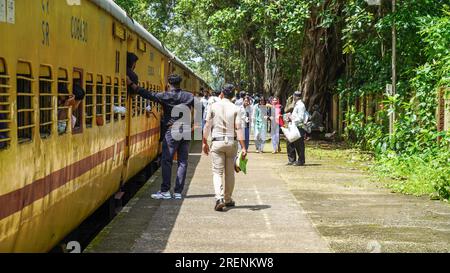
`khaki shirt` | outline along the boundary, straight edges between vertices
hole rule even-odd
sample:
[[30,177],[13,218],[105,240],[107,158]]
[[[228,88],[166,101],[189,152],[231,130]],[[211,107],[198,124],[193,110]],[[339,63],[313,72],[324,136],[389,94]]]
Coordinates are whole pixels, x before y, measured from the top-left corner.
[[241,116],[240,109],[228,99],[225,98],[211,105],[210,111],[208,111],[207,115],[206,120],[212,128],[212,138],[227,137],[233,139],[236,135],[235,131],[242,128]]

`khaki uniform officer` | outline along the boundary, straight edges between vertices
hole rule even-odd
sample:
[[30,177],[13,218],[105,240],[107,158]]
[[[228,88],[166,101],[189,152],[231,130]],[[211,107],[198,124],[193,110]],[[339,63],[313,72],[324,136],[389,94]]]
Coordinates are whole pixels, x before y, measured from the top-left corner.
[[235,159],[238,152],[237,141],[238,139],[242,147],[242,156],[245,157],[247,153],[242,132],[242,125],[240,111],[239,107],[236,106],[230,101],[234,94],[234,86],[230,84],[226,84],[220,95],[221,100],[213,104],[207,114],[203,137],[203,151],[207,156],[210,152],[210,148],[207,142],[208,137],[211,132],[212,144],[211,150],[212,160],[213,180],[215,192],[216,203],[214,209],[217,211],[222,211],[224,207],[230,207],[235,206],[235,202],[231,199],[234,188],[235,180]]

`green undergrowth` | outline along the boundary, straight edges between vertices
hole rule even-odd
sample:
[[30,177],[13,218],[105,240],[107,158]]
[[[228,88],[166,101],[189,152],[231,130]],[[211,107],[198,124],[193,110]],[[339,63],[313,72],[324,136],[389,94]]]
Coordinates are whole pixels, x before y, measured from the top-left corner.
[[440,199],[448,202],[450,191],[450,153],[444,149],[429,154],[409,155],[400,156],[392,152],[379,156],[369,152],[365,152],[353,146],[342,143],[325,144],[321,143],[309,143],[307,149],[307,157],[317,160],[328,160],[331,164],[335,164],[342,167],[355,168],[365,171],[369,174],[376,183],[381,183],[387,188],[395,192],[417,196],[428,196],[432,199]]
[[381,179],[387,179],[387,186],[394,191],[397,192],[419,196],[428,195],[433,199],[441,199],[448,201],[450,194],[450,153],[447,151],[443,151],[433,156],[429,155],[395,156],[393,154],[380,157],[370,170],[373,175]]

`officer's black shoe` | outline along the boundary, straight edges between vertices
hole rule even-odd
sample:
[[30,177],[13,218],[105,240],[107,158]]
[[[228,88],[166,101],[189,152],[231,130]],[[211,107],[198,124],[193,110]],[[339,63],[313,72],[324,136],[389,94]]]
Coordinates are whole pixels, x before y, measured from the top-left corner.
[[304,166],[305,164],[305,163],[297,161],[297,162],[294,163],[294,166]]
[[235,207],[235,201],[233,200],[229,201],[231,202],[225,203],[225,207]]
[[217,200],[216,203],[214,210],[215,208],[215,211],[223,211],[224,206],[225,208],[225,203],[223,199],[219,199],[221,200]]
[[289,166],[293,165],[295,162],[289,162],[285,165]]

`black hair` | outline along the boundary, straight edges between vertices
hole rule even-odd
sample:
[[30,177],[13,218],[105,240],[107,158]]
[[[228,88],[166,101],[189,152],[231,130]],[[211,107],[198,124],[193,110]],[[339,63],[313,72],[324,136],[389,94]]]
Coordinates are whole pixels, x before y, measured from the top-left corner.
[[169,76],[168,79],[169,84],[175,87],[180,87],[180,85],[182,81],[182,77],[176,74],[173,74]]
[[132,68],[133,66],[139,59],[135,54],[131,52],[127,52],[127,68]]
[[230,84],[226,84],[223,89],[222,92],[223,93],[225,98],[229,99],[233,98],[234,94],[234,89],[235,89],[234,85]]
[[73,95],[75,96],[75,100],[79,101],[83,100],[85,96],[85,92],[81,86],[77,84],[74,84],[73,87]]

